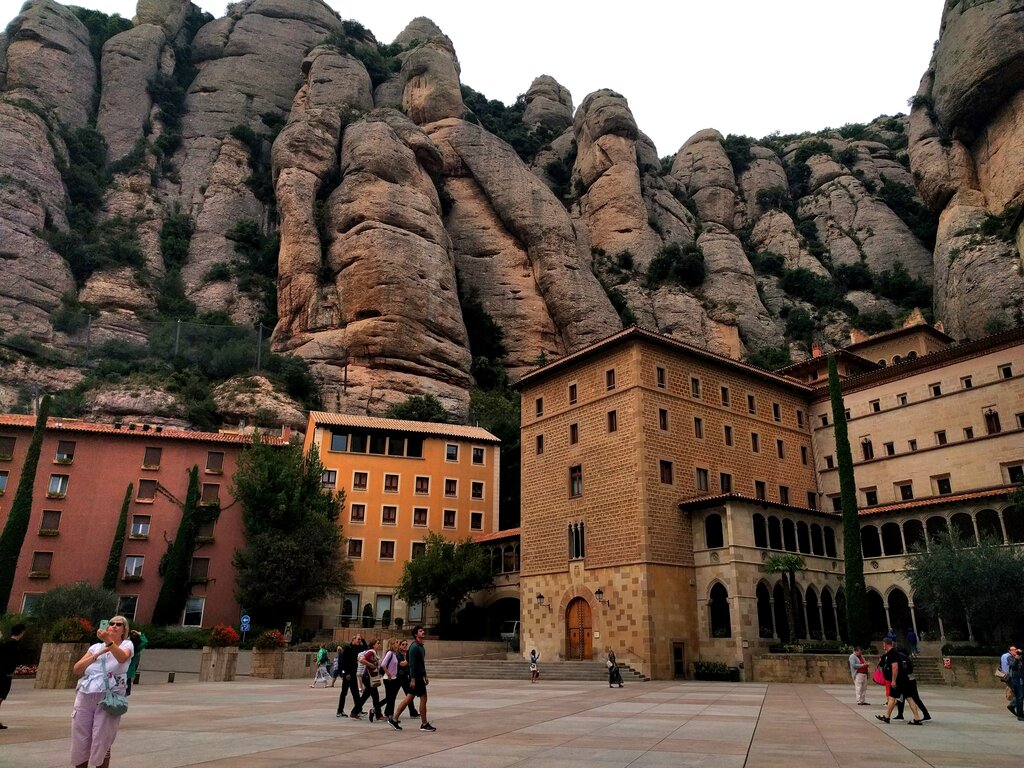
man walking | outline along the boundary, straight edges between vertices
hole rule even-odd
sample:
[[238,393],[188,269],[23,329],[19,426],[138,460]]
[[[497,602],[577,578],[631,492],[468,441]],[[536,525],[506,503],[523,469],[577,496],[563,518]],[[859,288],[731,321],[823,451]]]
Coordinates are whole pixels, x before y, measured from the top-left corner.
[[877,720],[889,724],[892,711],[896,706],[899,700],[911,695],[909,703],[914,717],[908,724],[915,725],[922,725],[925,719],[930,719],[926,712],[923,719],[917,708],[919,701],[915,682],[911,679],[908,656],[894,646],[894,640],[887,637],[883,642],[884,654],[880,663],[884,675],[890,682],[890,690],[887,708],[884,715],[876,715]]
[[1014,697],[1010,672],[1010,664],[1017,652],[1017,648],[1011,645],[1006,653],[1001,656],[1000,665],[1000,670],[1002,674],[1002,680],[1006,686],[1005,697],[1008,703],[1007,708],[1011,714],[1016,715]]
[[[11,637],[0,645],[0,705],[4,702],[11,689],[13,675],[17,665],[19,649],[19,642],[25,633],[26,627],[25,623],[17,623],[11,629]],[[8,728],[0,723],[0,730]]]
[[336,717],[345,717],[345,705],[347,694],[351,691],[354,706],[358,706],[359,700],[359,691],[357,677],[358,655],[363,649],[363,642],[360,634],[356,634],[340,654],[341,658],[339,664],[343,677],[343,681],[338,702]]
[[425,663],[425,651],[423,643],[425,636],[425,631],[422,626],[416,626],[413,630],[414,641],[409,648],[408,657],[411,680],[410,681],[411,690],[398,707],[393,716],[387,718],[388,724],[395,730],[402,730],[398,721],[403,711],[412,705],[414,697],[420,697],[419,711],[421,722],[420,731],[433,732],[437,729],[431,725],[427,718],[427,688],[429,681],[426,674]]
[[861,647],[857,646],[849,657],[848,661],[851,676],[854,682],[856,702],[857,705],[869,705],[866,701],[866,693],[868,674],[868,664],[864,658]]

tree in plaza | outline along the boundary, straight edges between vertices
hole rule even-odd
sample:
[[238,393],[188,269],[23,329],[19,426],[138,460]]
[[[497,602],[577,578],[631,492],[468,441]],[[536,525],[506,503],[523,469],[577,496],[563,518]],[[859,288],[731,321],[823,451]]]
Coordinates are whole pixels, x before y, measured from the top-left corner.
[[833,417],[843,524],[846,612],[848,640],[851,644],[866,646],[870,639],[870,625],[863,569],[860,526],[857,504],[855,480],[844,405],[835,356],[829,355],[829,388]]
[[127,487],[109,554],[107,567],[102,582],[102,588],[115,591],[120,568],[120,563],[127,527],[127,518],[133,491],[133,484],[129,483]]
[[784,588],[784,602],[791,641],[797,639],[793,595],[796,588],[796,572],[806,568],[805,558],[795,554],[780,554],[768,557],[762,564],[763,570],[770,574],[781,574]]
[[32,507],[34,484],[51,401],[50,396],[43,396],[39,411],[8,518],[0,538],[0,606],[6,606],[9,600],[20,554],[29,525]]
[[437,604],[439,633],[443,639],[449,635],[453,612],[471,592],[492,586],[492,577],[489,560],[485,552],[468,538],[461,542],[450,541],[438,533],[430,532],[425,539],[425,552],[405,563],[401,580],[395,594],[409,604],[429,600]]
[[351,563],[342,552],[343,539],[339,518],[344,505],[344,493],[331,491],[322,486],[323,466],[315,452],[304,455],[301,446],[296,444],[281,448],[259,441],[258,437],[240,456],[231,491],[242,507],[245,546],[235,552],[233,561],[236,571],[236,598],[257,624],[274,627],[301,617],[305,603],[344,593],[351,579]]
[[907,558],[907,576],[914,594],[915,604],[927,606],[930,612],[949,619],[965,616],[972,636],[979,641],[994,642],[1018,628],[1024,617],[1024,603],[1017,598],[1021,575],[1024,571],[1024,551],[1019,547],[1004,547],[1000,541],[984,540],[978,545],[971,539],[964,539],[951,528],[947,533],[935,537]]

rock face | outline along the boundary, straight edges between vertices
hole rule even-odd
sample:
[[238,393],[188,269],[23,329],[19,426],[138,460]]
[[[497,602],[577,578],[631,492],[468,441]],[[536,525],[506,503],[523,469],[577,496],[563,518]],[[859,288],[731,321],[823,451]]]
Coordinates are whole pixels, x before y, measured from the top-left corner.
[[[634,322],[735,358],[778,347],[800,356],[810,320],[814,342],[841,343],[864,314],[895,319],[934,284],[933,314],[957,337],[1024,321],[1019,205],[1024,201],[1024,9],[1010,0],[946,3],[938,46],[909,118],[897,116],[782,141],[697,132],[671,157],[661,158],[620,93],[597,89],[574,110],[573,96],[549,74],[534,78],[522,101],[501,111],[491,101],[467,113],[456,46],[432,20],[416,17],[388,47],[319,0],[245,0],[231,5],[225,18],[204,22],[188,0],[139,0],[133,28],[104,41],[98,69],[90,51],[99,46],[73,12],[51,0],[31,0],[0,39],[0,321],[61,357],[86,339],[61,318],[73,306],[89,310],[89,342],[145,343],[154,317],[164,321],[194,309],[245,325],[275,322],[273,350],[308,360],[327,409],[375,414],[413,394],[435,394],[454,415],[466,416],[470,389],[501,365],[512,382],[543,356],[565,356]],[[100,146],[92,125],[106,143],[109,178],[89,201],[92,227],[115,235],[91,253],[96,269],[73,271],[49,243],[74,256],[82,215],[69,204],[83,194],[82,168],[68,168],[69,147]],[[212,390],[217,407],[229,421],[277,419],[300,427],[300,408],[262,379],[236,378]],[[84,397],[92,413],[185,420],[188,409],[167,391],[108,386]],[[0,402],[18,400],[9,369],[40,377],[22,361],[0,374]],[[82,376],[72,365],[42,378],[54,387],[72,387]],[[501,346],[481,347],[481,311],[501,330]],[[104,259],[128,246],[125,259]]]
[[995,0],[983,3],[949,3],[944,7],[940,36],[928,71],[922,79],[911,113],[910,157],[914,180],[927,204],[941,216],[934,254],[936,311],[952,335],[977,337],[989,330],[1021,322],[1024,312],[1024,266],[1021,259],[1021,222],[1017,213],[1024,200],[1024,175],[1020,171],[1024,150],[1024,7],[1011,0]]

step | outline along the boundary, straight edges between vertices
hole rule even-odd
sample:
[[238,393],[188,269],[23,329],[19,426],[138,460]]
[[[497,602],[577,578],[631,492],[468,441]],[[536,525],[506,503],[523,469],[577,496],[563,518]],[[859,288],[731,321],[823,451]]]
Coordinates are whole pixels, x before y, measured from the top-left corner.
[[[445,659],[435,660],[427,660],[428,675],[439,678],[482,679],[524,679],[529,677],[529,663],[526,659],[515,660]],[[560,661],[546,662],[542,661],[538,664],[542,679],[572,681],[607,681],[607,669],[605,664],[592,661]],[[626,665],[619,665],[624,680],[641,681],[647,679]]]

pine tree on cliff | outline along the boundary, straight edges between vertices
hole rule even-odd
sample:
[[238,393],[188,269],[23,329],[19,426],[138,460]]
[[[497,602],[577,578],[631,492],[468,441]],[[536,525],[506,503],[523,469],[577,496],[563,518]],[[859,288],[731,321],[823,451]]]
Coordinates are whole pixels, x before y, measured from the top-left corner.
[[50,397],[45,395],[40,406],[35,426],[20,476],[18,485],[7,522],[0,537],[0,606],[7,606],[13,585],[19,557],[28,528],[31,515],[35,478],[50,405]]
[[126,490],[115,533],[111,546],[107,566],[102,583],[102,588],[115,591],[120,568],[120,562],[126,534],[128,512],[132,496],[133,484],[129,483]]
[[835,356],[829,355],[829,387],[833,416],[843,524],[846,611],[848,643],[866,645],[870,637],[866,592],[863,570],[863,560],[853,464],[844,405]]
[[220,507],[201,506],[197,465],[189,471],[189,484],[180,522],[175,538],[161,564],[162,585],[154,609],[153,624],[167,625],[180,623],[189,594],[189,581],[192,556],[195,550],[199,524],[208,519],[215,519]]

